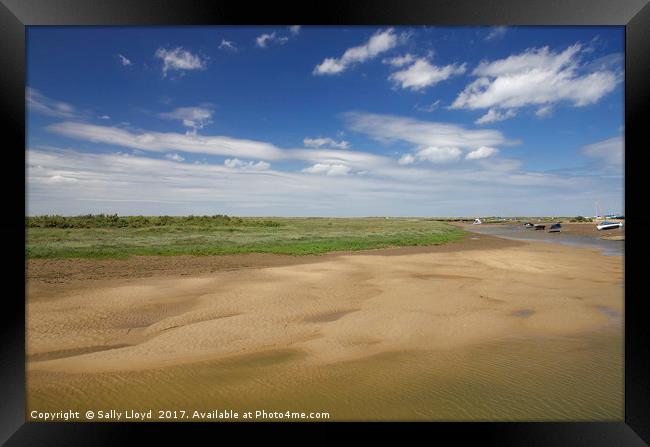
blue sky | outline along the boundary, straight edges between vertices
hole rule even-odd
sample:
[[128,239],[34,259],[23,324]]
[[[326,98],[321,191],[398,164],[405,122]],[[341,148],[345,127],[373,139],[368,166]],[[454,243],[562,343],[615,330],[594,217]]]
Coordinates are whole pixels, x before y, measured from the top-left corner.
[[117,213],[122,214],[198,214],[336,216],[592,215],[597,201],[605,212],[623,212],[624,56],[624,28],[618,27],[339,27],[285,26],[269,27],[28,27],[27,56],[27,205],[29,214]]

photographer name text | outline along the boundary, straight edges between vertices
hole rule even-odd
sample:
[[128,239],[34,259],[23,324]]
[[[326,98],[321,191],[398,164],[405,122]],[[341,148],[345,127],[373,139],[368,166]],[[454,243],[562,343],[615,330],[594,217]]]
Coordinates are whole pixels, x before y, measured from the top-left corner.
[[227,409],[201,410],[141,410],[129,409],[125,410],[108,409],[104,410],[89,410],[85,411],[67,410],[54,412],[34,410],[28,413],[32,421],[66,421],[75,420],[98,421],[135,421],[186,420],[308,420],[326,420],[330,418],[329,412],[310,412],[257,410],[251,411],[236,411]]

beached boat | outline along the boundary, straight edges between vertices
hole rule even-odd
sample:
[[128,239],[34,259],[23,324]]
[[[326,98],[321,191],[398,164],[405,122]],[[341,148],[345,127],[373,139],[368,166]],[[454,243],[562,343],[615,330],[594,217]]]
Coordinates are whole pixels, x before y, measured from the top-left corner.
[[534,224],[533,228],[535,229],[533,230],[544,230],[546,226],[542,224]]
[[552,225],[551,226],[548,231],[549,233],[560,232],[561,230],[561,225],[560,223],[556,223]]
[[535,226],[532,223],[528,222],[524,222],[523,226],[526,228],[532,228]]
[[609,230],[619,228],[623,226],[623,222],[621,222],[604,221],[596,225],[597,230]]
[[475,225],[482,224],[482,221],[478,218],[476,218],[473,223]]

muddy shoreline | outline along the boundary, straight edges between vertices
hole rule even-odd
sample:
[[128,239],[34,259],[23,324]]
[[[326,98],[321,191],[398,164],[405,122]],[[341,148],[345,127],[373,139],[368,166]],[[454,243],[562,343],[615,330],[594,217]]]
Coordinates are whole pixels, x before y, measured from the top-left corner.
[[323,262],[343,256],[397,256],[428,253],[444,253],[452,251],[493,249],[517,246],[520,242],[487,235],[468,234],[460,241],[441,245],[401,247],[354,251],[339,251],[321,255],[312,255],[298,256],[258,253],[235,255],[203,256],[132,256],[126,259],[102,259],[82,258],[60,259],[30,259],[26,261],[26,276],[28,283],[35,285],[44,284],[68,284],[74,282],[92,280],[141,278],[157,277],[201,275],[225,271],[296,265]]

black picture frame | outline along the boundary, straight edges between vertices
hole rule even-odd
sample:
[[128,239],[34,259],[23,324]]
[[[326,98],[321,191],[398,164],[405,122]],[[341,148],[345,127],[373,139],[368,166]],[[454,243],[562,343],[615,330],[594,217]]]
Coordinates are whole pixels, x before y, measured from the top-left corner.
[[137,436],[187,439],[188,435],[218,435],[213,441],[223,441],[224,434],[244,436],[254,431],[267,435],[288,436],[297,428],[315,430],[323,436],[311,435],[307,442],[337,441],[336,432],[353,428],[356,424],[203,424],[145,424],[49,423],[25,422],[25,277],[24,220],[19,215],[25,208],[25,165],[23,148],[25,144],[25,27],[32,25],[195,25],[270,24],[337,25],[341,24],[416,25],[624,25],[626,30],[625,100],[625,192],[626,236],[625,259],[625,421],[606,423],[450,423],[376,424],[363,430],[386,439],[406,429],[418,428],[423,436],[450,437],[456,442],[472,439],[484,445],[504,445],[641,446],[650,443],[650,374],[647,299],[644,283],[644,224],[649,223],[644,173],[648,165],[644,161],[645,120],[650,102],[650,6],[647,0],[392,0],[333,0],[315,3],[185,0],[0,0],[0,106],[5,171],[1,177],[7,215],[1,221],[5,259],[5,284],[0,341],[1,351],[0,440],[8,445],[123,445]]

